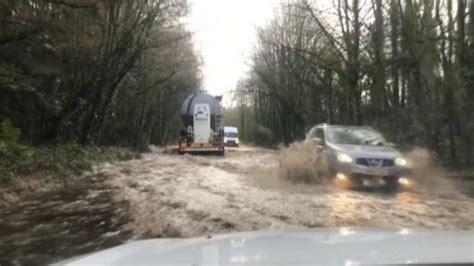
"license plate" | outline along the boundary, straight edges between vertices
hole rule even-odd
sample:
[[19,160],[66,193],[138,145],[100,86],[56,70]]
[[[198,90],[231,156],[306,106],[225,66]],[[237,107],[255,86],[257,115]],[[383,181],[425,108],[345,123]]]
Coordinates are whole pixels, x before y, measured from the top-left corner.
[[373,173],[373,175],[380,176],[386,176],[388,175],[388,171],[386,170],[374,170]]
[[388,170],[380,169],[365,169],[360,171],[362,175],[363,174],[373,176],[388,176]]
[[365,179],[363,180],[362,181],[362,185],[365,186],[371,186],[369,187],[376,186],[380,186],[385,185],[385,181],[382,179]]

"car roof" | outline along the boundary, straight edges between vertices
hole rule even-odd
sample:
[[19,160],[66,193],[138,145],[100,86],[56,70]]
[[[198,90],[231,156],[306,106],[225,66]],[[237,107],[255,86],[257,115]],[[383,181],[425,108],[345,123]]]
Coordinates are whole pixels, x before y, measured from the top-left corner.
[[232,131],[237,132],[238,130],[238,128],[237,127],[225,126],[224,125],[224,130]]
[[370,126],[358,125],[329,125],[326,127],[337,128],[371,128]]
[[373,131],[373,128],[369,126],[359,125],[331,125],[323,123],[324,124],[318,124],[311,128],[311,129],[316,128],[326,127],[327,128],[355,128],[372,129]]

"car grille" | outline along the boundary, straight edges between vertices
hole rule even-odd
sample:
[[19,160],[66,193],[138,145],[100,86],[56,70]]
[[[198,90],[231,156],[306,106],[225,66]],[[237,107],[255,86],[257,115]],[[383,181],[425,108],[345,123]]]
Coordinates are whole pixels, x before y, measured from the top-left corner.
[[377,167],[375,168],[383,167],[387,167],[394,166],[394,160],[388,159],[382,159],[364,158],[357,158],[356,160],[356,164],[363,165],[369,167]]
[[395,182],[397,182],[399,177],[395,176],[383,176],[381,177],[373,175],[363,174],[354,173],[350,175],[353,179],[361,181],[361,180],[366,179],[381,178],[386,181]]

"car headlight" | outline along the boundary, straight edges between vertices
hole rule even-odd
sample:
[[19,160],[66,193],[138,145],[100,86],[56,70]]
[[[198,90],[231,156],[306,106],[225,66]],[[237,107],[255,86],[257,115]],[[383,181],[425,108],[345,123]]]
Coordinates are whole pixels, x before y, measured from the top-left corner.
[[338,161],[345,163],[351,163],[353,160],[349,155],[342,153],[338,154],[337,157]]
[[410,186],[411,184],[411,182],[408,178],[404,177],[400,177],[402,178],[398,178],[400,179],[398,180],[401,185],[406,186]]
[[404,167],[409,166],[409,162],[404,158],[398,157],[400,158],[396,158],[395,160],[395,164],[398,166],[400,166]]

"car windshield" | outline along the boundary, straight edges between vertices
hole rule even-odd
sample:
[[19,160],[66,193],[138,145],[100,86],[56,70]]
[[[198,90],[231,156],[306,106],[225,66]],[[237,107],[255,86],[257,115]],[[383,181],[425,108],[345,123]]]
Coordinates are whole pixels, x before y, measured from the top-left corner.
[[225,132],[224,136],[230,138],[236,138],[238,137],[238,133],[234,132]]
[[382,135],[375,131],[369,128],[347,127],[336,127],[327,129],[328,135],[328,141],[334,143],[339,144],[362,145],[385,145],[386,143]]

